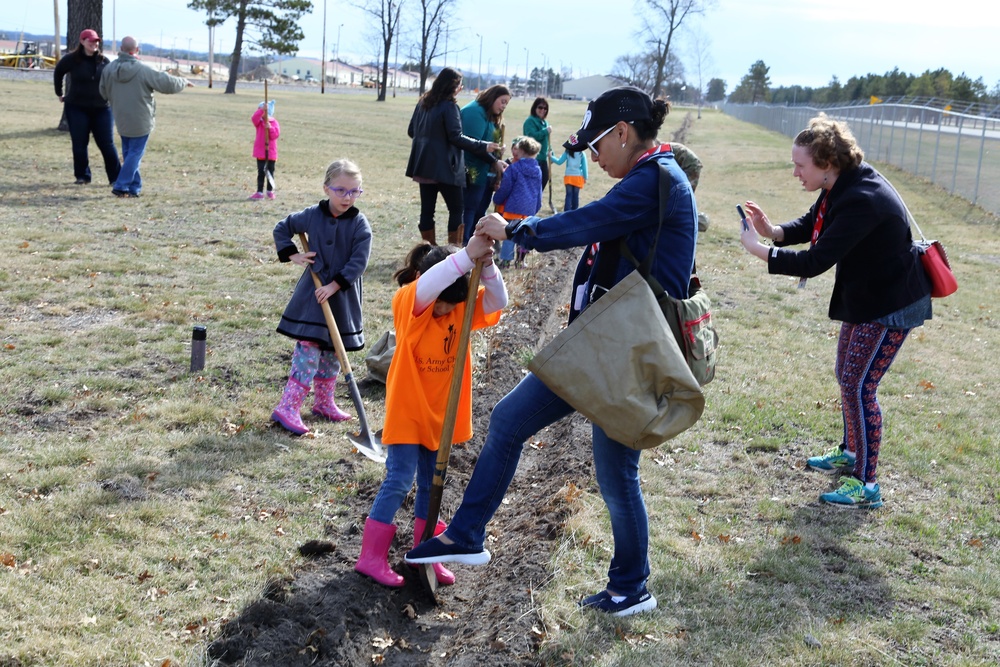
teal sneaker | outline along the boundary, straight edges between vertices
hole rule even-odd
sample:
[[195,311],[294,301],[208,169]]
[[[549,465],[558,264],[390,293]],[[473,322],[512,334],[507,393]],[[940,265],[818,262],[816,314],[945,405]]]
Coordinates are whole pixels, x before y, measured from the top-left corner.
[[853,470],[855,463],[856,457],[838,445],[834,447],[826,453],[820,456],[810,457],[807,461],[807,468],[816,471],[831,475],[840,473],[846,470]]
[[825,493],[820,496],[820,501],[839,508],[852,509],[874,509],[882,506],[883,502],[881,498],[879,486],[876,484],[874,489],[868,490],[863,483],[853,477],[840,477],[841,486],[835,491]]

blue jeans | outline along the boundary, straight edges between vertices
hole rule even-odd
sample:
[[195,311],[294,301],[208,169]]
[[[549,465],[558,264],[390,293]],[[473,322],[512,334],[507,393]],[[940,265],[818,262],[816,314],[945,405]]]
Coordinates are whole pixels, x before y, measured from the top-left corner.
[[[574,412],[572,407],[553,393],[534,374],[530,373],[497,404],[493,411],[486,440],[465,491],[462,503],[454,515],[446,532],[447,537],[468,550],[481,550],[485,540],[486,526],[501,503],[515,473],[524,442],[545,427]],[[598,426],[593,425],[593,453],[596,478],[609,513],[614,541],[614,552],[609,569],[608,589],[620,595],[632,595],[642,590],[649,576],[648,547],[648,519],[639,481],[639,461],[641,453],[611,439]]]
[[142,182],[139,169],[145,150],[149,134],[138,137],[121,137],[123,159],[121,169],[118,178],[113,185],[114,190],[139,196],[142,188]]
[[564,211],[576,210],[579,206],[579,202],[580,188],[572,185],[565,185],[566,193]]
[[484,184],[467,186],[464,192],[464,210],[463,214],[464,234],[463,244],[467,245],[475,230],[475,226],[479,219],[483,217],[492,199],[492,181],[488,181]]
[[113,131],[113,117],[109,107],[85,107],[68,103],[64,105],[71,138],[75,178],[91,182],[91,171],[89,167],[88,147],[90,135],[93,134],[95,143],[102,154],[108,183],[114,183],[119,174],[120,166],[118,154],[114,144]]
[[515,243],[510,240],[503,240],[501,243],[501,247],[499,255],[499,260],[509,262],[514,260],[515,252]]
[[426,519],[429,507],[429,494],[436,465],[437,452],[431,451],[420,445],[406,444],[395,444],[385,446],[387,453],[386,465],[387,475],[378,491],[368,517],[384,524],[392,524],[396,513],[402,505],[413,484],[414,477],[416,473],[417,489],[414,510],[415,518]]

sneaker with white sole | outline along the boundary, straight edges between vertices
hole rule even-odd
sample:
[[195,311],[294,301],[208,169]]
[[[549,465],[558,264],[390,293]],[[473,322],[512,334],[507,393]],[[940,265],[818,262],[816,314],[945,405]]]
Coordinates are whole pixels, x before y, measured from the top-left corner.
[[656,600],[645,587],[640,592],[629,596],[613,596],[606,590],[583,599],[578,605],[582,608],[591,608],[616,617],[628,616],[655,609],[657,605]]
[[491,558],[490,552],[484,548],[476,549],[467,549],[457,544],[446,544],[440,538],[435,537],[420,544],[405,554],[404,561],[410,564],[445,563],[458,563],[470,565],[483,565],[488,563]]
[[820,496],[820,501],[839,508],[854,509],[875,509],[883,505],[878,484],[872,489],[867,489],[865,485],[855,477],[840,477],[841,486],[835,491],[825,493]]
[[807,461],[807,468],[821,473],[833,475],[846,471],[853,470],[856,458],[853,454],[843,449],[841,445],[834,447],[824,454],[819,456],[810,457]]

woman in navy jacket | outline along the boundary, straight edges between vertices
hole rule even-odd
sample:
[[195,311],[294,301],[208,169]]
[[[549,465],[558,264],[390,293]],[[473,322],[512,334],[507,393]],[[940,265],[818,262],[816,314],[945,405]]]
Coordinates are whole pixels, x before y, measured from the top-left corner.
[[[609,89],[589,104],[582,126],[564,145],[570,151],[590,150],[592,159],[617,182],[603,198],[580,208],[544,218],[532,217],[508,223],[495,213],[479,220],[476,232],[497,240],[510,239],[527,248],[542,251],[584,247],[574,282],[570,318],[636,268],[619,251],[618,239],[624,239],[634,257],[643,258],[655,251],[651,272],[667,292],[676,298],[687,298],[697,239],[697,214],[693,191],[668,146],[655,140],[669,109],[664,100],[653,100],[644,92],[629,86]],[[409,563],[456,562],[475,565],[489,562],[491,555],[484,547],[487,524],[499,507],[513,479],[525,441],[541,429],[574,412],[573,408],[530,372],[493,408],[487,436],[460,505],[446,531],[406,554]],[[658,601],[646,588],[650,572],[648,556],[648,517],[640,484],[639,465],[641,452],[610,438],[598,425],[592,424],[594,472],[610,516],[614,545],[606,589],[582,599],[581,606],[616,616],[626,616],[654,609]],[[660,169],[669,171],[671,186],[660,220]]]
[[420,218],[418,225],[422,238],[432,244],[436,244],[434,216],[438,192],[443,196],[449,213],[448,228],[448,243],[461,245],[463,237],[462,228],[466,174],[463,150],[480,153],[491,152],[499,149],[499,144],[491,141],[475,140],[463,134],[460,110],[455,99],[462,86],[462,75],[450,68],[442,68],[430,90],[421,97],[413,113],[407,131],[412,141],[411,150],[405,174],[419,183],[421,204]]
[[[930,285],[914,246],[905,206],[892,185],[868,163],[847,126],[820,114],[794,139],[792,153],[794,173],[807,191],[821,193],[807,213],[796,220],[775,227],[758,205],[750,201],[745,204],[753,228],[742,231],[741,241],[748,252],[767,262],[769,274],[801,276],[800,285],[835,266],[835,280],[829,308],[829,318],[842,321],[835,370],[841,391],[844,432],[843,443],[823,455],[808,459],[808,468],[830,474],[845,473],[837,490],[820,495],[821,502],[847,508],[876,508],[883,505],[875,472],[883,433],[882,416],[876,394],[880,380],[884,377],[910,330],[931,317]],[[805,250],[788,250],[783,246],[810,243]],[[774,241],[773,248],[758,242],[758,234]]]

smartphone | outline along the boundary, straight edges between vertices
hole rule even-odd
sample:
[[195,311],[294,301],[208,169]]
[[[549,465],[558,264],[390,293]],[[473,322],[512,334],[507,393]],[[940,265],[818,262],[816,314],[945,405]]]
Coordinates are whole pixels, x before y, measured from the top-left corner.
[[736,208],[741,220],[743,227],[744,232],[749,229],[749,224],[741,205],[737,205]]

